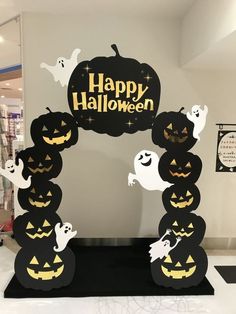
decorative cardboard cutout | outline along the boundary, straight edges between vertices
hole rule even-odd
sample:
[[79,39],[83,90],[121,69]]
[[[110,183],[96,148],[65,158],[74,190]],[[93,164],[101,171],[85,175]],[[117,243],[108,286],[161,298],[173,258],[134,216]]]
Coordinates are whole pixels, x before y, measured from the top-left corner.
[[31,176],[27,176],[27,179],[24,178],[22,174],[24,167],[24,163],[20,158],[17,165],[13,160],[7,160],[5,164],[5,169],[4,169],[0,167],[0,175],[2,175],[10,181],[19,188],[24,189],[28,188],[31,184]]
[[167,187],[171,186],[171,184],[167,182],[163,181],[159,174],[158,169],[159,158],[157,154],[154,152],[146,150],[142,150],[135,156],[134,160],[134,164],[135,174],[131,173],[129,173],[128,178],[128,184],[129,186],[133,186],[135,184],[135,180],[138,181],[143,188],[150,191],[155,190],[164,191]]
[[48,146],[56,150],[61,151],[66,148],[68,148],[73,145],[78,141],[78,127],[73,117],[69,114],[65,112],[64,113],[60,112],[51,112],[49,108],[45,108],[49,110],[49,113],[40,116],[32,122],[31,127],[31,135],[32,139],[37,146]]
[[46,291],[50,290],[54,288],[59,288],[68,285],[72,280],[74,275],[75,267],[75,258],[73,252],[68,248],[61,252],[56,252],[51,248],[46,246],[42,249],[41,247],[35,247],[35,249],[30,249],[24,248],[20,250],[16,257],[15,261],[15,265],[16,277],[24,287],[29,288],[42,290]]
[[70,59],[66,59],[65,57],[59,57],[56,62],[57,63],[53,66],[49,65],[45,63],[44,62],[40,64],[40,67],[45,69],[47,70],[53,75],[55,82],[59,81],[62,86],[63,87],[68,84],[71,75],[74,69],[78,63],[77,58],[78,60],[78,55],[82,51],[78,48],[73,51]]
[[134,59],[122,57],[119,53],[116,45],[111,45],[117,55],[109,57],[97,57],[89,61],[84,61],[78,64],[71,76],[68,88],[68,101],[72,113],[77,120],[80,127],[100,133],[105,133],[112,136],[119,136],[125,133],[134,133],[140,130],[146,130],[151,128],[158,109],[160,97],[160,81],[155,71],[148,65],[144,63],[140,63]]
[[60,252],[64,250],[68,243],[70,239],[71,239],[76,236],[77,232],[78,231],[72,231],[72,224],[67,222],[62,224],[58,223],[57,223],[55,227],[56,239],[56,241],[57,245],[53,248],[55,252]]
[[201,109],[201,106],[197,105],[194,105],[192,108],[191,113],[187,112],[187,118],[194,123],[193,137],[200,141],[200,137],[199,135],[202,131],[204,128],[206,123],[206,119],[208,111],[208,108],[205,104],[204,109]]
[[159,165],[158,167],[160,175],[163,180],[173,183],[177,184],[177,183],[181,184],[182,183],[186,184],[187,183],[195,183],[198,179],[200,175],[202,168],[202,164],[201,160],[198,156],[193,154],[189,152],[175,151],[177,152],[167,152],[162,155],[160,159]]

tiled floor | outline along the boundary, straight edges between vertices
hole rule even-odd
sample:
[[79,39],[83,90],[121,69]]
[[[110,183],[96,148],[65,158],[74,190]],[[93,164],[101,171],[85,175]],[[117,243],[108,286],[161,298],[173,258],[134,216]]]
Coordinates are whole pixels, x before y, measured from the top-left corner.
[[[117,297],[77,298],[65,299],[67,298],[55,299],[3,299],[3,292],[13,274],[13,269],[15,254],[5,246],[0,247],[0,313],[3,314],[54,314],[68,314],[72,313],[85,314],[152,314],[160,313],[162,314],[177,313],[189,313],[193,314],[197,313],[232,314],[236,314],[236,284],[227,285],[212,265],[236,265],[236,256],[209,256],[209,267],[207,275],[208,278],[215,289],[215,296],[169,297]],[[236,252],[229,252],[234,254]]]

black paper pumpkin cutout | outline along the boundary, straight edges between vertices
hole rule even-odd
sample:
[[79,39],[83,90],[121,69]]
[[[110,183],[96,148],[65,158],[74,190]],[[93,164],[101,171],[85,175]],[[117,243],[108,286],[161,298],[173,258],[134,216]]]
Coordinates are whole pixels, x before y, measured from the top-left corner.
[[188,152],[175,151],[177,152],[167,152],[162,155],[159,162],[158,169],[159,167],[159,172],[163,180],[172,183],[179,183],[177,184],[186,183],[195,183],[198,179],[200,175],[202,167],[202,163],[200,158],[196,155]]
[[41,182],[43,181],[37,182],[33,181],[31,185],[28,189],[18,189],[18,200],[21,207],[26,210],[31,211],[54,212],[58,209],[62,198],[62,192],[59,186],[49,181]]
[[160,98],[160,81],[155,71],[148,64],[140,63],[134,59],[121,57],[115,44],[111,46],[116,52],[116,56],[106,57],[97,57],[89,61],[84,61],[78,64],[71,76],[68,87],[68,100],[71,112],[77,120],[80,127],[86,130],[92,130],[99,133],[105,133],[114,136],[119,136],[125,133],[134,133],[140,130],[146,130],[151,128],[158,109]]
[[48,247],[40,248],[42,247],[38,247],[30,250],[26,249],[21,249],[17,255],[15,260],[15,264],[16,276],[19,281],[24,287],[29,288],[46,291],[50,290],[54,288],[58,288],[69,285],[73,279],[75,268],[75,258],[73,252],[68,248],[61,252],[54,252],[52,248]]
[[14,236],[18,244],[23,247],[26,246],[35,248],[37,246],[49,246],[53,247],[56,243],[56,235],[54,229],[55,225],[62,222],[59,216],[54,213],[42,212],[36,211],[38,212],[29,212],[17,217],[14,222],[13,227]]
[[192,184],[177,184],[173,185],[169,186],[171,187],[165,189],[162,195],[162,200],[165,208],[167,212],[172,213],[176,213],[177,211],[185,213],[185,212],[189,212],[195,210],[198,206],[200,202],[200,193],[196,185]]
[[177,213],[167,214],[163,216],[160,222],[159,227],[159,233],[160,237],[164,235],[167,229],[171,229],[171,236],[176,239],[177,237],[181,237],[182,239],[178,246],[189,244],[190,245],[199,245],[202,240],[204,236],[206,227],[205,220],[204,222],[203,218],[192,213],[181,213],[177,212]]
[[19,158],[24,162],[23,176],[27,179],[31,175],[34,180],[48,180],[57,177],[61,171],[62,167],[62,159],[60,153],[56,150],[50,147],[41,147],[33,146],[22,151],[17,154],[17,162]]
[[181,246],[182,247],[177,247],[171,251],[168,256],[162,259],[158,259],[151,263],[151,271],[154,282],[158,285],[166,287],[172,287],[176,289],[184,288],[198,285],[203,279],[206,273],[208,263],[206,254],[202,248],[198,246],[191,246],[190,248]]
[[37,146],[45,145],[51,147],[56,150],[61,151],[66,148],[68,148],[73,145],[78,141],[78,127],[74,118],[69,113],[63,112],[65,113],[59,112],[51,112],[49,108],[47,108],[50,112],[46,114],[40,116],[34,120],[31,125],[31,135],[32,139]]
[[167,150],[177,150],[188,151],[195,144],[197,140],[193,136],[193,131],[194,125],[191,121],[187,119],[186,115],[180,112],[184,109],[183,107],[179,112],[163,112],[158,115],[155,120],[152,129],[152,137],[153,143]]

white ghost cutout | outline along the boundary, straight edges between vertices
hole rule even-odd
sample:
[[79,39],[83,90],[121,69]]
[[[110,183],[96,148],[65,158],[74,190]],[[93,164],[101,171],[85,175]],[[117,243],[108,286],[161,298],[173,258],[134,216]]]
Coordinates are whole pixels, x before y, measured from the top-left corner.
[[158,167],[159,162],[159,158],[157,154],[154,152],[146,150],[142,150],[135,156],[134,160],[134,164],[135,174],[131,173],[129,173],[128,178],[128,185],[132,187],[135,183],[134,179],[135,180],[137,180],[143,188],[150,191],[155,190],[163,191],[168,187],[172,185],[169,182],[163,181],[159,174]]
[[23,189],[30,187],[31,183],[31,176],[28,177],[27,180],[23,177],[22,172],[24,168],[24,164],[22,160],[20,158],[17,166],[13,160],[7,160],[5,164],[5,169],[4,169],[0,167],[0,175],[2,175],[5,177],[15,185],[20,188]]
[[177,237],[176,239],[176,243],[172,246],[170,246],[170,241],[166,239],[167,240],[163,240],[166,235],[170,235],[171,231],[170,229],[167,229],[165,234],[157,241],[153,243],[150,245],[151,249],[150,248],[149,252],[151,259],[151,263],[155,261],[157,259],[161,259],[168,256],[169,252],[175,248],[181,240],[181,237]]
[[187,116],[188,120],[192,121],[194,124],[193,137],[197,139],[198,140],[200,140],[200,136],[199,135],[204,128],[206,123],[206,117],[208,113],[208,108],[205,104],[203,111],[201,108],[202,107],[198,105],[194,105],[191,110],[191,113],[187,112]]
[[53,246],[55,247],[53,248],[55,252],[59,252],[63,251],[66,247],[70,239],[76,236],[77,232],[78,231],[72,231],[72,224],[67,222],[62,225],[59,223],[56,224],[54,230],[55,228],[57,246]]
[[67,86],[68,86],[69,80],[72,73],[78,63],[78,59],[77,61],[78,56],[81,51],[78,47],[72,53],[71,58],[69,59],[64,58],[66,57],[59,57],[56,62],[57,63],[53,66],[49,65],[45,63],[44,62],[40,64],[40,67],[43,68],[47,69],[53,76],[55,81],[60,81],[62,87]]

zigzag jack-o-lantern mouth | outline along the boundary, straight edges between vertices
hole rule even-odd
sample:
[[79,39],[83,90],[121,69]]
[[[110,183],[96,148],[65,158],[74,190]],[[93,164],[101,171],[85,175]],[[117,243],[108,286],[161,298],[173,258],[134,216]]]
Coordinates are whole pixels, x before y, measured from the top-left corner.
[[187,201],[181,201],[175,202],[171,200],[170,201],[171,205],[176,208],[181,208],[181,209],[191,205],[193,202],[193,197],[192,197]]
[[30,196],[28,199],[29,202],[32,206],[41,208],[43,207],[47,207],[51,202],[50,200],[46,202],[37,201],[33,201],[33,200]]
[[[179,262],[178,262],[173,266],[178,269],[169,269],[166,267],[162,265],[161,264],[161,269],[163,273],[166,277],[170,277],[173,279],[180,279],[187,278],[192,276],[196,270],[196,265],[195,265],[191,267],[187,270],[182,268],[184,266]],[[189,255],[188,260],[187,258],[186,264],[193,263],[195,263],[191,255]],[[167,263],[172,264],[172,261],[170,256],[168,255],[164,261],[164,263]]]
[[[50,137],[43,136],[43,140],[48,144],[50,145],[54,145],[54,144],[58,145],[62,144],[66,142],[71,138],[71,134],[72,134],[71,130],[67,132],[65,136],[64,134],[63,136],[48,138]],[[55,134],[55,131],[54,132]]]
[[182,231],[177,232],[173,230],[171,231],[177,236],[185,237],[183,236],[190,237],[193,233],[195,231],[193,231],[189,233],[185,232],[180,232]]
[[49,166],[47,169],[47,167],[39,168],[32,169],[34,168],[28,167],[28,168],[31,172],[35,174],[39,172],[39,173],[43,174],[42,173],[46,172],[50,172],[53,166],[54,165]]
[[27,235],[32,239],[38,238],[41,239],[44,237],[49,237],[51,234],[53,230],[54,229],[50,230],[47,234],[46,232],[40,233],[30,234],[26,232]]
[[186,174],[182,172],[181,173],[175,172],[171,172],[173,171],[169,170],[170,174],[174,177],[176,177],[181,178],[179,177],[187,178],[190,174],[191,172],[186,173]]

